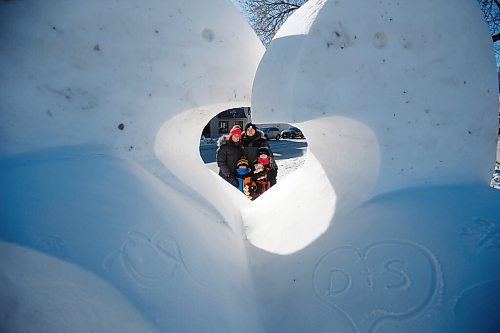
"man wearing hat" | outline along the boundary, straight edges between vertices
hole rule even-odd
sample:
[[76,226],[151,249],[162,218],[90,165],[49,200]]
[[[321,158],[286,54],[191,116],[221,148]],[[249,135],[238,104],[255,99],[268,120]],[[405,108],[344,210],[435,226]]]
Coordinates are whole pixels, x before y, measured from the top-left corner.
[[[265,148],[270,161],[272,167],[276,175],[278,168],[274,160],[272,152],[268,144],[264,134],[256,125],[252,123],[248,123],[245,127],[245,131],[242,138],[243,150],[244,155],[245,155],[250,163],[255,162],[259,157],[259,149]],[[276,177],[274,177],[271,183],[271,186],[276,183]]]
[[221,136],[218,141],[218,148],[216,154],[216,159],[219,170],[219,175],[234,186],[238,188],[238,182],[236,173],[237,163],[242,155],[242,147],[241,140],[242,130],[238,125],[234,125],[228,135]]

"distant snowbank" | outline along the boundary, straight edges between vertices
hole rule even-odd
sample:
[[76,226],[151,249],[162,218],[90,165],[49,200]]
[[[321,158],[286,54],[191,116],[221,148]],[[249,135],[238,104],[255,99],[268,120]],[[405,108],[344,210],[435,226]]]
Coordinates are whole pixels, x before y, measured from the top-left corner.
[[205,145],[216,144],[218,139],[220,138],[209,138],[201,137],[200,141],[200,145]]
[[304,155],[299,157],[287,159],[280,160],[276,160],[276,162],[278,166],[278,171],[277,180],[278,182],[288,175],[292,172],[298,169],[303,165],[306,160],[306,155]]

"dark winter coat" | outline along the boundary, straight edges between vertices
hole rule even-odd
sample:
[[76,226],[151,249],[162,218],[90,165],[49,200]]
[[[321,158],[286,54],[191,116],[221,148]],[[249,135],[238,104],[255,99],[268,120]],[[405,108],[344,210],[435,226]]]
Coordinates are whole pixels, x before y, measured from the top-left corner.
[[262,163],[264,165],[264,169],[267,175],[267,178],[270,183],[270,186],[274,186],[276,183],[277,174],[278,168],[273,158],[270,157],[269,159],[269,163],[266,164]]
[[274,186],[276,183],[277,179],[277,175],[278,169],[277,165],[274,160],[274,158],[272,158],[270,163],[266,166],[266,170],[268,174],[268,177],[270,182],[270,186]]
[[272,151],[266,140],[263,132],[258,129],[253,137],[248,137],[245,132],[242,139],[243,147],[243,152],[246,157],[250,163],[257,161],[259,148],[264,147],[268,149],[271,160],[271,165],[268,166],[268,171],[269,179],[271,186],[275,185],[278,171],[278,167],[274,160],[274,156]]
[[270,152],[272,157],[272,153],[270,147],[269,147],[265,138],[264,133],[257,129],[253,137],[249,137],[245,132],[242,138],[243,150],[244,154],[247,158],[250,163],[252,163],[257,160],[259,148],[266,147]]
[[234,186],[238,188],[238,182],[236,178],[236,166],[238,161],[242,155],[241,143],[236,144],[226,136],[222,136],[218,141],[218,148],[216,154],[216,158],[217,164],[219,168],[219,175]]
[[253,175],[251,180],[250,187],[251,199],[254,200],[270,188],[270,182],[268,178],[268,172],[265,170],[260,172]]
[[238,189],[251,199],[252,199],[250,189],[253,173],[251,169],[247,167],[248,168],[238,168],[236,169],[237,175],[236,175],[238,182]]

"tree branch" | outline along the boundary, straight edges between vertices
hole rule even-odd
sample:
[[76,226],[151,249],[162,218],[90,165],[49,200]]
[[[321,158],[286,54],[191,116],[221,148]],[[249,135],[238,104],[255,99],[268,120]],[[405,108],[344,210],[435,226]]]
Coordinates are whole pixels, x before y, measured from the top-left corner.
[[497,34],[492,35],[492,38],[493,42],[496,42],[500,40],[500,33],[495,33]]

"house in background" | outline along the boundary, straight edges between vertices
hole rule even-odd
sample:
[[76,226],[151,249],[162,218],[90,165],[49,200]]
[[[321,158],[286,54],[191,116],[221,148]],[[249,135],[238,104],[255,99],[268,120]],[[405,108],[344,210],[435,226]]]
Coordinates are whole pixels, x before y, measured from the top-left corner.
[[[202,132],[203,137],[208,138],[217,138],[225,134],[228,134],[231,128],[235,125],[239,125],[243,130],[248,123],[252,122],[251,117],[251,107],[240,107],[224,110],[210,120],[204,128]],[[265,123],[261,124],[256,124],[258,128],[273,127],[278,127],[280,131],[284,130],[290,127],[292,125],[285,123]]]
[[250,107],[240,107],[226,110],[221,112],[216,116],[212,118],[202,131],[202,135],[206,138],[215,138],[219,137],[224,134],[228,134],[231,128],[235,125],[239,125],[243,130],[247,123],[251,122],[251,112]]

